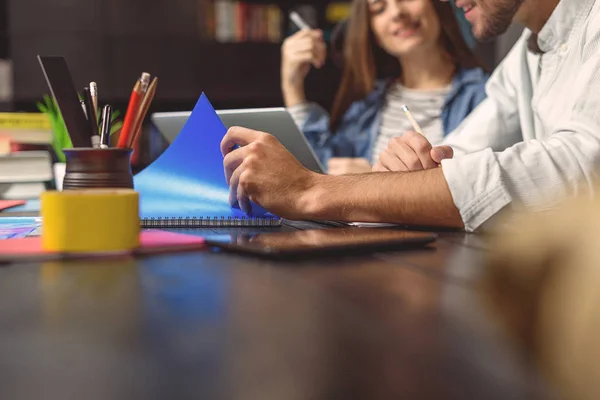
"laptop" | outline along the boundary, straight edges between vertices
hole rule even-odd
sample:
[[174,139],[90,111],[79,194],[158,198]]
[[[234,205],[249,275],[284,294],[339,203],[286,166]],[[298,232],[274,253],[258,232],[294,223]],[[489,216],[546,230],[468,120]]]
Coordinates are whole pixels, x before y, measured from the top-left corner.
[[[228,110],[218,110],[217,113],[224,125],[228,128],[234,126],[240,126],[269,133],[276,137],[306,168],[319,173],[324,173],[324,169],[304,135],[297,127],[288,111],[282,107],[277,108],[263,108]],[[185,124],[192,112],[160,112],[151,114],[151,121],[170,144],[175,139]]]

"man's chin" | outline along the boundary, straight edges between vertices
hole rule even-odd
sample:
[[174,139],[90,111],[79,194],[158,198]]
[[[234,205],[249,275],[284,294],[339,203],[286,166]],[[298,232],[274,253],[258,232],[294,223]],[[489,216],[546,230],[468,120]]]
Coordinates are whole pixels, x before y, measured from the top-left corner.
[[474,37],[478,42],[483,43],[487,43],[492,41],[507,31],[510,25],[503,27],[496,26],[494,30],[490,27],[478,27],[474,24],[472,31]]
[[483,34],[474,34],[474,38],[475,38],[477,42],[482,43],[489,43],[493,41],[498,36],[493,35]]

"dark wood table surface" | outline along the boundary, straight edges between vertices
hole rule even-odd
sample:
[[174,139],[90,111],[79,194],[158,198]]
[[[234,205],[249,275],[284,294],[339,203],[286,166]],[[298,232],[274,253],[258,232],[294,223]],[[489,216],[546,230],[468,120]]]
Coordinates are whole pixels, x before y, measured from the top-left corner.
[[210,250],[133,259],[35,263],[0,267],[0,399],[242,399],[247,400],[322,399],[526,399],[551,397],[536,372],[516,355],[479,302],[474,286],[484,269],[485,243],[476,235],[446,232],[428,249],[282,262],[216,252]]

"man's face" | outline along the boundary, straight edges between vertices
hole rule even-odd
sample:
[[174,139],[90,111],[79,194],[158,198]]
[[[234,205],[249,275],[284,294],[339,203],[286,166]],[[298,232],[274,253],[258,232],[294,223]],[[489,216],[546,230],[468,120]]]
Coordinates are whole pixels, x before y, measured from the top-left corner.
[[464,10],[466,19],[471,23],[474,36],[481,41],[489,40],[504,33],[508,28],[524,0],[456,0],[456,6]]

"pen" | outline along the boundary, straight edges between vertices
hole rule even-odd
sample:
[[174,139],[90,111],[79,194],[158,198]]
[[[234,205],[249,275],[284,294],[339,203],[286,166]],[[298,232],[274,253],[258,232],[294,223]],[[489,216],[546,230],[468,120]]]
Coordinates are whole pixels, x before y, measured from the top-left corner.
[[100,148],[108,148],[110,139],[111,120],[112,114],[112,107],[109,105],[105,105],[102,112],[101,120],[101,129]]
[[158,81],[158,77],[155,77],[149,87],[140,105],[138,115],[136,119],[136,124],[134,127],[133,134],[131,140],[128,144],[129,149],[134,145],[135,141],[141,130],[142,125],[148,110],[153,99],[155,94]]
[[308,29],[308,30],[312,29],[309,24],[305,22],[299,14],[299,13],[295,11],[291,11],[289,15],[290,19],[294,22],[297,27],[301,29]]
[[100,136],[98,130],[98,126],[97,121],[94,121],[93,101],[92,100],[91,93],[88,87],[85,87],[83,91],[83,98],[86,110],[89,128],[91,144],[93,148],[98,148],[100,144]]
[[415,131],[423,136],[425,136],[421,128],[412,115],[408,107],[409,106],[403,105],[402,108],[403,112],[404,112],[411,123]]
[[131,94],[130,99],[124,120],[123,125],[117,146],[120,148],[126,147],[131,140],[131,136],[135,133],[133,130],[139,110],[140,103],[147,90],[150,79],[150,74],[144,72],[136,82]]
[[88,118],[87,113],[86,107],[85,103],[83,99],[80,99],[80,103],[84,113],[86,119]]
[[93,106],[93,110],[94,114],[93,115],[97,125],[98,123],[98,90],[97,83],[95,82],[90,82],[90,87],[89,85]]

